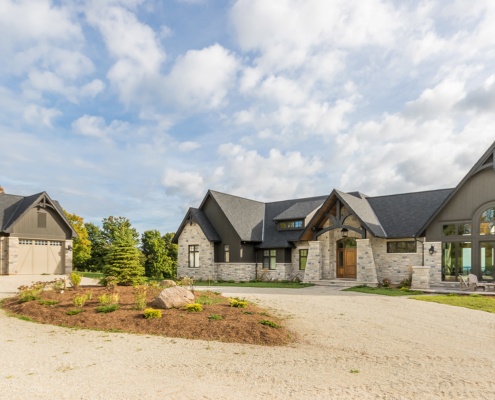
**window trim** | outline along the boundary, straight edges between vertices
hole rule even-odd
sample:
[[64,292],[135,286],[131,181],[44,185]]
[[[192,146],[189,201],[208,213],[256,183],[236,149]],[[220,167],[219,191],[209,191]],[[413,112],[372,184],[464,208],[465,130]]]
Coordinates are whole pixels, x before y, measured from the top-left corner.
[[[300,219],[293,219],[289,220],[277,221],[277,230],[281,231],[292,230],[301,230],[305,228],[305,223],[304,219],[298,218]],[[282,226],[282,224],[284,224],[287,226]],[[293,226],[288,226],[288,225],[292,225]]]
[[224,261],[225,263],[229,263],[230,261],[230,246],[227,244],[225,244],[224,247]]
[[[263,269],[276,270],[276,264],[277,250],[275,249],[264,249],[263,252]],[[268,268],[266,266],[267,264]]]
[[47,225],[47,213],[42,212],[38,212],[37,215],[37,228],[42,229],[46,229]]
[[[188,268],[199,268],[200,266],[199,253],[199,245],[189,245],[188,250]],[[191,256],[194,256],[192,257],[193,263],[195,265],[191,265]]]
[[[308,249],[299,249],[299,270],[302,271],[306,269],[307,263],[308,253]],[[302,264],[301,260],[303,259],[305,260],[304,264],[304,268],[302,268]],[[305,254],[303,257],[302,253],[305,252]]]

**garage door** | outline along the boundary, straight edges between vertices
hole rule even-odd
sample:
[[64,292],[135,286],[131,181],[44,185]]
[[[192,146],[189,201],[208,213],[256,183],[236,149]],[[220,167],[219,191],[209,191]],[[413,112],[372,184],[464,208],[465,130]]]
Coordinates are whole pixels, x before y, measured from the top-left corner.
[[64,274],[63,263],[63,242],[61,241],[35,240],[29,239],[19,239],[19,243],[18,274],[41,274],[45,273],[52,274]]

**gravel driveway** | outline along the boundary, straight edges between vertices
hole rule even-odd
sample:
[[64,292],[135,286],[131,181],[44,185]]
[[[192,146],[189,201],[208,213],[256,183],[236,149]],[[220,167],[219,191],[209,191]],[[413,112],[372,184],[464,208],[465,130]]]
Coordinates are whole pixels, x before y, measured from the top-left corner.
[[[228,295],[245,297],[286,318],[286,325],[299,336],[299,342],[291,346],[277,348],[70,329],[32,323],[8,317],[0,310],[0,399],[7,399],[248,399],[476,399],[495,399],[495,314],[399,298],[341,292],[334,288],[316,287],[301,289],[224,288],[214,288]],[[0,276],[0,296],[10,295],[24,280],[35,281],[39,278]]]

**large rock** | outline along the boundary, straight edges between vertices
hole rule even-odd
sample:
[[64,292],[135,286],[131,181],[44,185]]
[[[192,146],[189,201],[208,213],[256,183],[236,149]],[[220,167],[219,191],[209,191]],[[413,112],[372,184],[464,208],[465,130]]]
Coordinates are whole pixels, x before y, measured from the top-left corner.
[[195,299],[194,294],[190,291],[180,286],[177,286],[164,289],[155,300],[153,303],[153,307],[165,309],[184,307],[183,306],[187,304],[193,303]]
[[166,288],[170,287],[174,287],[176,286],[176,282],[172,280],[166,279],[167,280],[163,280],[160,282],[160,286],[166,287]]

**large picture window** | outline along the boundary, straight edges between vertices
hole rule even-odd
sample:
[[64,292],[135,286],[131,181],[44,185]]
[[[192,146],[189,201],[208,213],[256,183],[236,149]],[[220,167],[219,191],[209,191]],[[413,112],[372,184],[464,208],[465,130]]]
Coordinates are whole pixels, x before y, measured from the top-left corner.
[[442,280],[447,281],[458,281],[458,276],[461,275],[467,278],[467,275],[472,272],[471,260],[472,258],[472,242],[444,242],[442,245]]
[[271,249],[269,250],[264,250],[263,255],[263,268],[266,269],[272,269],[272,270],[276,269],[276,249]]
[[189,245],[189,268],[199,268],[200,264],[199,259],[199,245]]
[[392,242],[387,242],[387,253],[416,253],[417,248],[416,247],[416,241],[394,241]]
[[491,281],[494,280],[495,264],[495,240],[490,242],[481,242],[480,245],[481,275],[483,280]]

